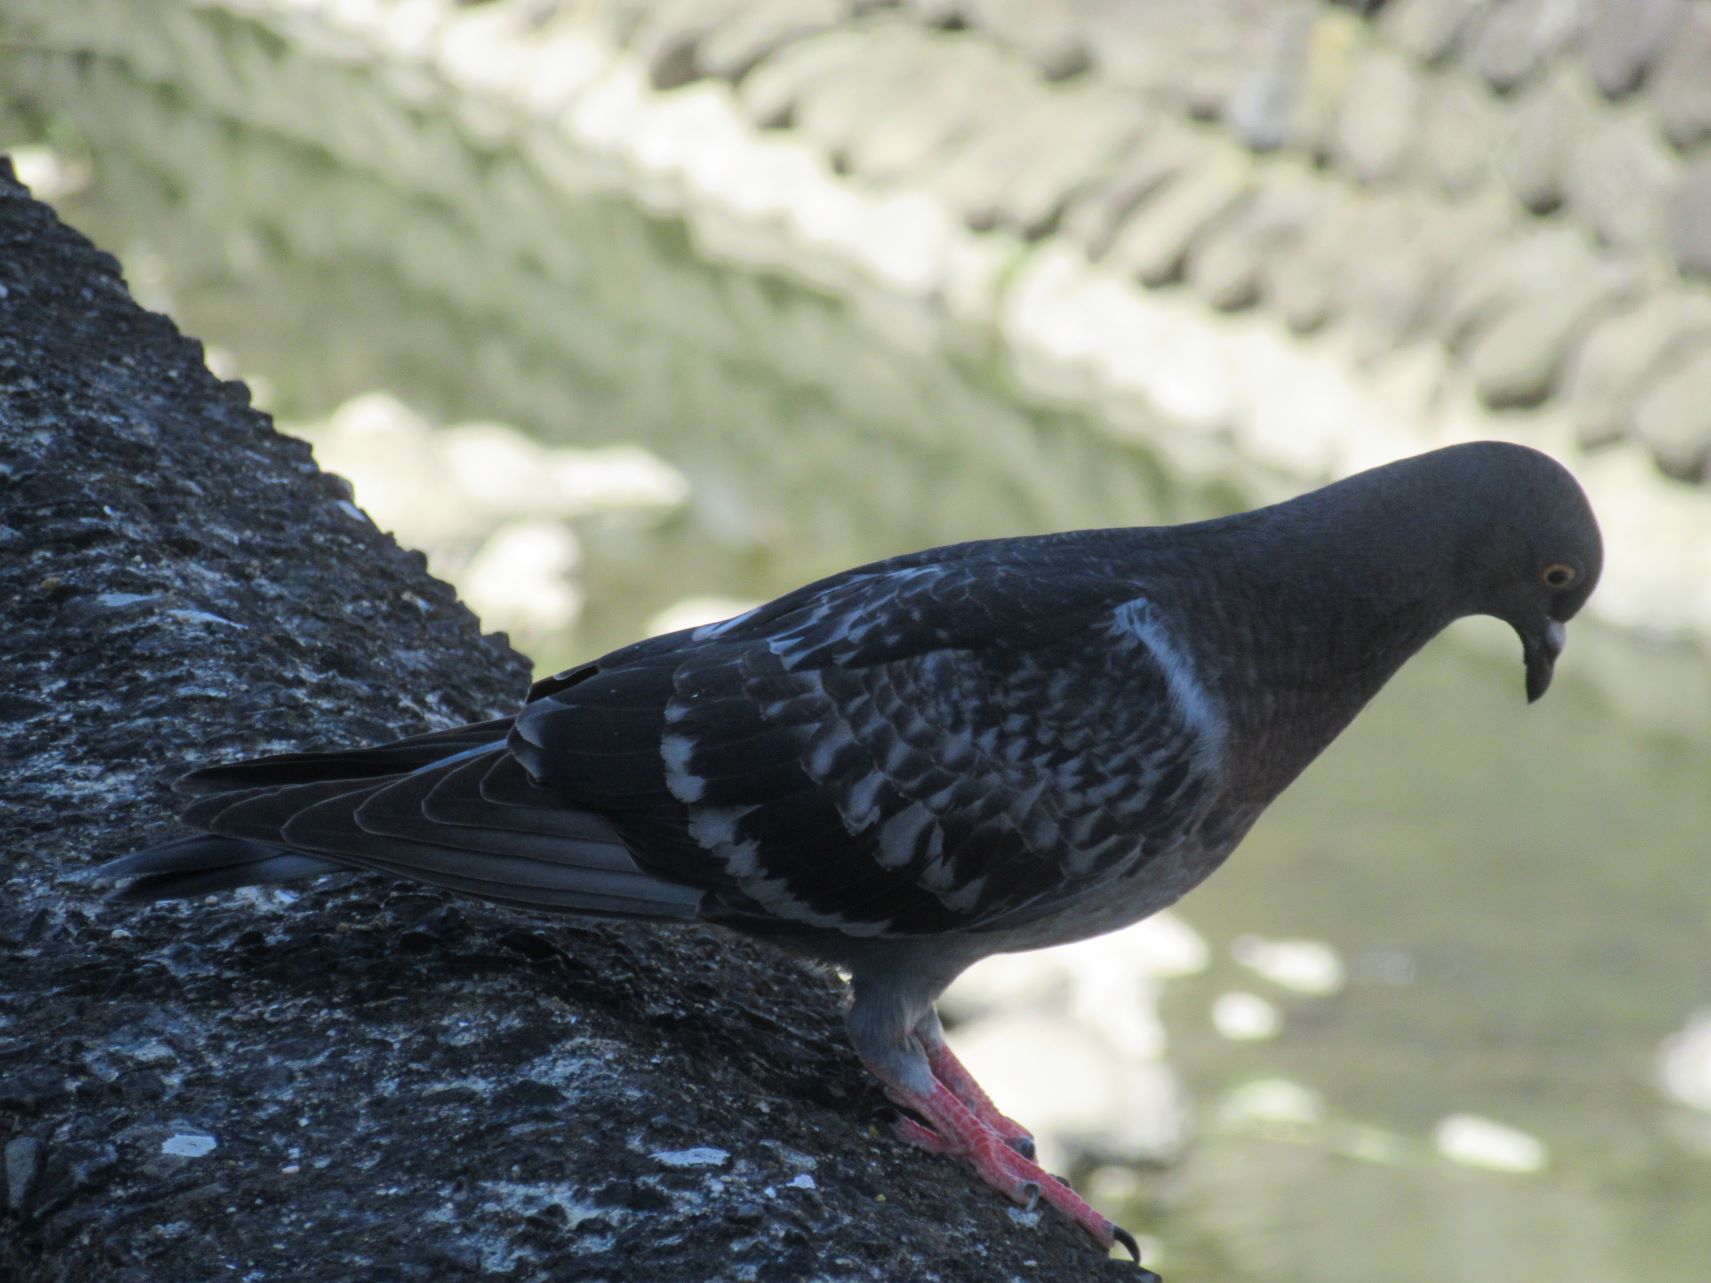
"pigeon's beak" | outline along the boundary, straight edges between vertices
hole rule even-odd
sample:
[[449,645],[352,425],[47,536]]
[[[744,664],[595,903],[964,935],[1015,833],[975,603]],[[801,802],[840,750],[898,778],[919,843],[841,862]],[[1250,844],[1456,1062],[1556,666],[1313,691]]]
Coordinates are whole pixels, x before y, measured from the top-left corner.
[[1541,631],[1523,634],[1527,698],[1529,703],[1537,701],[1547,690],[1552,680],[1555,663],[1566,643],[1566,627],[1561,621],[1547,619]]

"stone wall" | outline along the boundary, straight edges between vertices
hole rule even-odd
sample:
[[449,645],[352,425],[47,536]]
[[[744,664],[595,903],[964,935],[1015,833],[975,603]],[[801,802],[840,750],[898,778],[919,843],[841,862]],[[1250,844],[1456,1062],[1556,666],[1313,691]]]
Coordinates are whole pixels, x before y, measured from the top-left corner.
[[[105,53],[166,84],[193,67],[197,92],[251,129],[271,130],[425,199],[526,219],[530,187],[604,191],[684,222],[703,257],[787,273],[841,299],[907,298],[998,344],[1019,387],[1037,405],[1093,410],[1093,426],[1166,453],[1175,476],[1231,477],[1258,463],[1276,494],[1383,458],[1470,436],[1505,436],[1556,451],[1586,480],[1608,532],[1612,561],[1593,611],[1630,628],[1677,638],[1711,638],[1711,310],[1701,115],[1710,4],[1574,0],[1402,0],[1354,7],[1303,0],[993,1],[729,0],[355,4],[224,0],[212,10],[17,0],[11,21],[41,47]],[[325,82],[357,74],[373,80],[387,104],[340,116]],[[413,271],[432,278],[437,258],[425,251]]]
[[969,228],[1002,227],[1029,241],[1055,236],[1150,289],[1183,285],[1219,311],[1267,310],[1298,334],[1341,323],[1370,360],[1412,343],[1441,347],[1467,375],[1481,404],[1495,412],[1560,401],[1584,446],[1637,440],[1668,476],[1704,483],[1711,465],[1711,20],[1711,5],[1675,0],[1405,0],[1358,6],[1284,0],[922,0],[901,4],[718,4],[607,6],[616,36],[645,60],[656,88],[725,79],[757,127],[791,127],[817,140],[837,167],[879,184],[933,193]]

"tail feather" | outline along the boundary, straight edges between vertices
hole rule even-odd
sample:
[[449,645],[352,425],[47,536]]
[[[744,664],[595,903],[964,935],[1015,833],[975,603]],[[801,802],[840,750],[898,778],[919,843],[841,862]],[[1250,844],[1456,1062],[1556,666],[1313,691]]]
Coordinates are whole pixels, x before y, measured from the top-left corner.
[[347,814],[357,830],[374,836],[423,841],[498,857],[510,856],[594,872],[606,871],[635,875],[641,871],[612,830],[596,817],[587,815],[575,836],[504,827],[508,816],[471,812],[449,825],[426,814],[424,803],[458,768],[451,773],[421,772],[366,790],[361,798],[349,794],[297,813],[287,827],[294,836],[305,832],[300,823],[311,816]]
[[360,780],[402,774],[439,763],[459,753],[477,751],[503,743],[515,719],[507,717],[410,737],[384,744],[332,752],[286,753],[204,768],[183,776],[174,786],[181,792],[192,796],[262,788],[275,788],[330,779]]
[[115,897],[134,901],[193,896],[240,886],[273,883],[343,871],[368,870],[439,886],[507,905],[588,916],[692,919],[698,916],[706,889],[668,880],[642,869],[612,825],[595,813],[568,809],[530,781],[524,768],[504,750],[509,718],[373,747],[329,754],[287,754],[195,772],[182,785],[194,797],[182,814],[187,823],[208,831],[115,860],[97,871],[98,877],[132,879]]
[[698,889],[660,881],[631,864],[632,872],[619,872],[575,862],[573,850],[553,861],[436,845],[426,840],[377,835],[360,825],[348,797],[337,797],[299,812],[284,829],[281,836],[295,849],[338,854],[352,862],[472,894],[549,910],[576,912],[580,910],[650,917],[696,917],[703,893]]
[[[559,809],[543,804],[548,795],[527,780],[526,772],[510,754],[497,754],[492,757],[469,760],[444,773],[431,776],[425,773],[414,778],[431,785],[420,803],[421,816],[434,823],[450,826],[505,829],[573,839],[616,840],[607,820],[585,811]],[[494,781],[508,777],[515,780],[515,787],[504,793],[495,790]]]
[[245,886],[276,884],[348,870],[348,866],[324,858],[207,834],[196,834],[132,853],[104,865],[97,873],[107,879],[132,879],[112,893],[111,898],[128,903],[194,897]]
[[251,787],[229,793],[208,794],[194,800],[181,811],[180,818],[186,824],[228,837],[245,839],[270,844],[277,844],[281,829],[298,810],[332,797],[363,789],[373,781],[358,779],[328,779],[276,787]]

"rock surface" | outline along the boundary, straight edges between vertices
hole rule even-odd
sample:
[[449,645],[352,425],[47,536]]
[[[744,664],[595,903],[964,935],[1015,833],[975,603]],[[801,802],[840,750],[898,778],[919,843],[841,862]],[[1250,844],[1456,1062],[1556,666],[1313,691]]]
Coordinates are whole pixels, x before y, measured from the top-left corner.
[[0,832],[6,854],[0,945],[9,965],[0,1000],[0,1125],[6,1198],[0,1276],[21,1283],[98,1281],[533,1279],[1082,1279],[1125,1276],[1060,1223],[1028,1224],[954,1168],[897,1146],[868,1125],[880,1099],[841,1042],[838,984],[760,947],[715,934],[541,922],[369,880],[144,908],[111,906],[78,874],[99,860],[172,833],[167,780],[193,762],[302,745],[347,743],[485,716],[521,695],[527,665],[349,502],[346,489],[203,367],[198,346],[130,301],[114,261],[61,224],[0,169],[0,587],[13,605],[0,652],[0,704],[7,726]]

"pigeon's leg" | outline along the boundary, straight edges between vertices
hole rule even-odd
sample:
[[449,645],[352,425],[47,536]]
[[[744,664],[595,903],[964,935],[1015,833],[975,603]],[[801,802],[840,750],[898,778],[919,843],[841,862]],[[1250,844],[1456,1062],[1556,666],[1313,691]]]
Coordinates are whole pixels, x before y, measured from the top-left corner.
[[930,1009],[915,1026],[913,1032],[921,1045],[932,1073],[972,1114],[1026,1159],[1035,1157],[1035,1142],[1027,1129],[1001,1112],[948,1045],[937,1012]]
[[[1013,1202],[1031,1208],[1043,1203],[1080,1227],[1105,1249],[1121,1241],[1138,1263],[1139,1255],[1133,1238],[1100,1214],[1068,1187],[1010,1146],[1008,1139],[983,1121],[944,1083],[936,1078],[917,1030],[942,984],[927,992],[920,980],[895,967],[864,976],[858,971],[849,1022],[850,1035],[858,1055],[884,1087],[888,1096],[921,1119],[900,1119],[895,1129],[899,1137],[928,1151],[957,1157]],[[1156,1283],[1157,1276],[1143,1269],[1138,1278]]]
[[[988,1127],[943,1084],[935,1081],[930,1089],[920,1093],[904,1082],[886,1083],[888,1094],[924,1119],[926,1125],[902,1118],[897,1126],[897,1135],[934,1153],[946,1153],[964,1160],[983,1179],[1014,1202],[1031,1209],[1042,1202],[1077,1225],[1106,1250],[1120,1241],[1139,1264],[1139,1250],[1132,1236],[1099,1213],[1068,1186],[1013,1149],[1006,1139]],[[1143,1269],[1141,1278],[1157,1280],[1157,1275]],[[881,1068],[870,1063],[869,1068],[884,1081]]]

